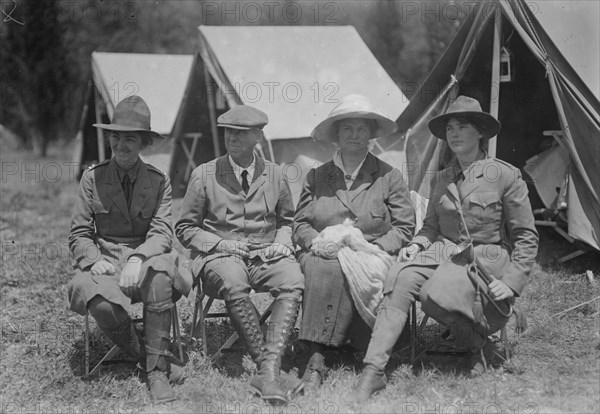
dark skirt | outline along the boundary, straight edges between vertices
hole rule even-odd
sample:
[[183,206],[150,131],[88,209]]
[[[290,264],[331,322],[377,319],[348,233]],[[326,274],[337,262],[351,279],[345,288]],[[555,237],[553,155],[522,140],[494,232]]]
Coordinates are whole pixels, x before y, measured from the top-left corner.
[[337,259],[329,260],[316,256],[309,252],[303,252],[300,257],[300,261],[305,277],[305,287],[303,299],[303,311],[299,339],[337,347],[348,344],[363,351],[367,347],[370,339],[371,331],[367,324],[360,317],[353,302],[347,282]]
[[[127,310],[131,304],[140,301],[141,296],[136,293],[132,299],[121,291],[119,284],[121,265],[115,264],[116,269],[114,275],[98,275],[94,276],[88,271],[75,270],[74,275],[68,285],[68,293],[69,309],[84,316],[87,312],[87,307],[90,300],[99,295],[110,302],[118,305]],[[178,268],[178,257],[176,251],[152,257],[145,261],[142,266],[140,288],[144,288],[143,282],[150,271],[163,272],[170,276],[174,290],[181,295],[188,296],[192,283],[191,274],[180,272]]]

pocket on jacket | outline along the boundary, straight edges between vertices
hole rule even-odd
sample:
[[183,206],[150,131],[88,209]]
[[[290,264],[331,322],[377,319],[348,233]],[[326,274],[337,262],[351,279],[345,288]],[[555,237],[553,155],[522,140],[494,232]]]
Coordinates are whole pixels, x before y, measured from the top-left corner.
[[500,197],[497,192],[477,192],[479,193],[474,193],[468,196],[467,201],[467,206],[468,210],[465,215],[475,223],[473,224],[489,224],[500,221],[502,205]]

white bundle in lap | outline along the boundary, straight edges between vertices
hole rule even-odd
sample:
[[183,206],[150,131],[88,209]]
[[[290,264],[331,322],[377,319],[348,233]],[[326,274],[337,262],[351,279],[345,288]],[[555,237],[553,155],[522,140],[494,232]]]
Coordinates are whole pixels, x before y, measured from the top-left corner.
[[[347,220],[342,224],[326,227],[313,241],[313,252],[329,258],[337,257],[349,286],[352,298],[359,314],[372,329],[375,322],[377,310],[383,298],[383,286],[388,269],[393,260],[391,256],[374,245],[366,241],[361,231],[353,225],[352,221]],[[326,245],[326,249],[319,248]]]

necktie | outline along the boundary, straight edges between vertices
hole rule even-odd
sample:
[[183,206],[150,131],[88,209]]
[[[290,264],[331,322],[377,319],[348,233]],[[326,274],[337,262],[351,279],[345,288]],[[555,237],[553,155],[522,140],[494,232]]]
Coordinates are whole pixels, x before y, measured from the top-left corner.
[[464,181],[465,179],[464,173],[461,171],[458,175],[456,181],[457,188],[458,187],[460,187]]
[[130,180],[129,175],[125,172],[124,177],[122,183],[123,192],[126,200],[128,209],[130,209],[131,205],[133,188],[133,184]]
[[248,172],[247,170],[243,170],[241,174],[242,180],[242,188],[245,194],[247,194],[249,190],[248,176]]

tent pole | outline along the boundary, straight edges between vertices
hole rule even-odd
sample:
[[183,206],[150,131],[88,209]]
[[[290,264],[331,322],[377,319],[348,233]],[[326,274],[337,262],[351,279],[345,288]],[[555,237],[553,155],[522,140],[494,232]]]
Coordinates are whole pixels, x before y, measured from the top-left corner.
[[[100,162],[106,160],[104,141],[104,136],[102,128],[96,128],[97,137],[98,153],[98,161]],[[96,123],[102,123],[100,108],[99,101],[103,97],[99,93],[98,88],[94,88],[95,99],[94,100],[95,111]]]
[[[490,95],[490,114],[498,120],[498,114],[500,95],[500,43],[502,31],[501,25],[502,21],[502,12],[500,8],[497,8],[495,14],[494,36],[493,47],[493,58]],[[489,138],[488,145],[488,157],[496,157],[497,136]]]
[[214,101],[215,97],[214,90],[211,77],[207,68],[206,65],[203,65],[204,75],[207,94],[206,95],[209,107],[209,113],[211,124],[211,132],[214,150],[215,154],[215,158],[220,157],[221,153],[219,142],[217,125],[216,124],[216,110]]

